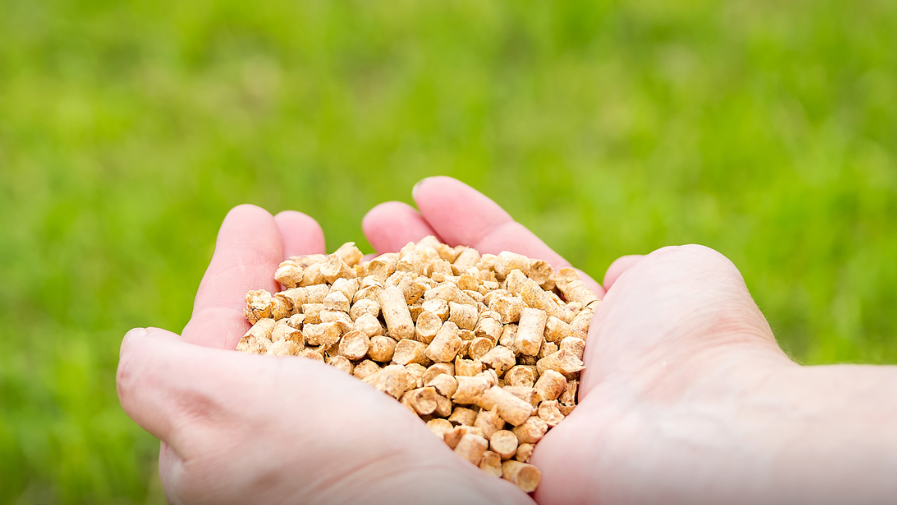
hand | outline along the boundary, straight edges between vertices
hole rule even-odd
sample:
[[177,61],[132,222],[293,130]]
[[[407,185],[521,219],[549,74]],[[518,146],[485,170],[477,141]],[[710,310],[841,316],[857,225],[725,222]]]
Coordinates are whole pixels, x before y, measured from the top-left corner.
[[[602,301],[590,328],[578,408],[537,445],[532,461],[544,475],[534,498],[541,504],[608,503],[893,503],[897,497],[897,436],[892,426],[897,413],[897,373],[893,367],[799,367],[780,350],[766,321],[752,299],[737,268],[719,253],[701,246],[666,247],[648,255],[622,257],[607,270],[603,288],[591,283]],[[488,198],[454,179],[441,177],[422,180],[413,193],[420,212],[398,202],[383,203],[368,214],[362,227],[377,252],[394,251],[431,233],[451,245],[466,244],[493,255],[505,249],[550,262],[556,269],[569,264]]]
[[160,472],[167,498],[171,503],[325,503],[453,503],[533,503],[511,483],[491,477],[456,455],[398,402],[336,369],[309,359],[248,355],[232,351],[249,326],[242,318],[245,292],[252,289],[277,290],[272,273],[286,256],[324,252],[324,239],[320,228],[311,218],[292,211],[274,217],[255,206],[236,207],[223,222],[213,259],[197,293],[192,318],[181,336],[155,328],[131,330],[123,341],[117,379],[119,398],[126,413],[161,441]]

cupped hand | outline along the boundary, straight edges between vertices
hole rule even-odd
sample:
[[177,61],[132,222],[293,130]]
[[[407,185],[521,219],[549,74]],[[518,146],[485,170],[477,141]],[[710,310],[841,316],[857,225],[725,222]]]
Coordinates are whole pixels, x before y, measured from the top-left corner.
[[508,482],[490,477],[456,455],[431,433],[419,419],[394,400],[336,369],[310,359],[251,355],[232,351],[249,326],[242,316],[245,292],[254,289],[277,290],[272,273],[286,256],[324,252],[324,237],[318,224],[305,215],[290,211],[273,217],[258,207],[242,206],[230,211],[219,233],[215,254],[200,286],[191,320],[180,335],[153,328],[131,330],[122,344],[117,383],[122,407],[137,423],[161,440],[160,471],[167,499],[173,503],[320,503],[329,505],[339,503],[532,503],[529,498]]
[[[534,497],[540,504],[607,503],[730,503],[762,499],[773,486],[770,466],[762,463],[771,448],[767,440],[750,447],[756,426],[739,422],[738,415],[753,416],[741,408],[758,391],[769,390],[775,378],[796,367],[779,348],[768,325],[752,299],[737,269],[721,254],[699,245],[663,248],[645,256],[626,256],[611,265],[602,287],[586,278],[602,301],[590,329],[578,407],[537,445],[532,462],[542,470],[543,479]],[[506,249],[549,262],[556,269],[570,264],[488,198],[458,181],[444,176],[423,180],[413,191],[419,211],[397,201],[376,206],[364,219],[364,233],[378,252],[396,251],[406,243],[433,234],[450,245],[463,244],[494,255]]]

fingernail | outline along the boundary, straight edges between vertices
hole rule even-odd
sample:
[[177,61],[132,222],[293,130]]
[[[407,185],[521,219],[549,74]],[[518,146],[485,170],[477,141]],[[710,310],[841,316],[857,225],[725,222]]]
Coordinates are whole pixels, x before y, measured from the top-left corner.
[[147,329],[138,327],[130,330],[126,333],[125,338],[132,337],[138,337],[146,335],[146,330]]
[[421,180],[417,183],[415,185],[412,190],[412,197],[416,199],[416,194],[420,187],[427,181],[433,177],[428,177]]

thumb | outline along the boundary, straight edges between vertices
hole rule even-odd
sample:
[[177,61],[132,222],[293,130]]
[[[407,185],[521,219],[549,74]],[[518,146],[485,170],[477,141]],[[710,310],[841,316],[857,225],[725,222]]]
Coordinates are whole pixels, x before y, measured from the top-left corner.
[[630,264],[614,281],[597,311],[591,327],[585,359],[586,365],[582,386],[583,396],[591,388],[612,376],[643,379],[665,375],[669,367],[691,370],[707,356],[714,355],[716,363],[726,355],[753,353],[774,359],[787,359],[776,343],[768,323],[754,302],[739,271],[726,257],[711,249],[695,245],[662,248]]

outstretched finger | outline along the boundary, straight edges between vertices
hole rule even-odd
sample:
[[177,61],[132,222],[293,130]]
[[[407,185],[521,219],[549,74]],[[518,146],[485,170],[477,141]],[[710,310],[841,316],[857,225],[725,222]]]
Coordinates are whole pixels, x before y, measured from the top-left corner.
[[250,326],[242,317],[246,293],[251,290],[265,289],[274,292],[279,288],[272,275],[283,258],[284,248],[278,223],[266,210],[250,205],[241,205],[231,210],[225,218],[218,235],[215,252],[198,290],[191,319],[183,332],[183,338],[188,342],[210,347],[233,349]]
[[436,233],[419,212],[407,204],[400,202],[386,202],[375,207],[369,211],[362,221],[362,228],[366,237],[377,253],[394,252],[398,251],[409,242],[416,242],[429,235],[436,235]]
[[623,256],[614,261],[608,269],[605,275],[603,285],[605,290],[610,290],[612,286],[621,275],[645,257],[642,255],[626,255],[628,256]]
[[[571,266],[569,262],[554,251],[526,227],[514,221],[511,216],[493,201],[478,191],[453,178],[441,176],[424,179],[414,188],[413,197],[427,223],[450,245],[469,245],[484,253],[496,254],[506,250],[515,252],[532,258],[544,260],[557,269]],[[604,296],[604,290],[586,275],[586,281],[599,297]]]
[[277,214],[274,218],[280,230],[283,246],[283,258],[285,259],[291,256],[296,256],[325,253],[325,238],[322,230],[317,221],[305,214],[295,211],[284,211]]

